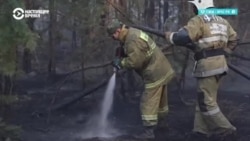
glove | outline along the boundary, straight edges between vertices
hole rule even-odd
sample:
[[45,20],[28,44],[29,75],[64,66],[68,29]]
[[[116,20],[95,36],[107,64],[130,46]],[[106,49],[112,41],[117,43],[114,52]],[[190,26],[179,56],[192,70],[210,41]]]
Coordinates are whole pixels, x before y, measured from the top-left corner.
[[113,60],[112,63],[113,67],[114,67],[118,70],[120,70],[122,68],[121,65],[121,59],[117,58]]

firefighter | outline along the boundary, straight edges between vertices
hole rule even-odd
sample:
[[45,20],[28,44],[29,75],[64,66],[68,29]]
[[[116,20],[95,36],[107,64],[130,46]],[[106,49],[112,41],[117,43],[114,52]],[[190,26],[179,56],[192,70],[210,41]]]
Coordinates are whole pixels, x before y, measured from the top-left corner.
[[167,86],[168,82],[172,79],[175,74],[170,63],[164,55],[160,48],[158,48],[156,44],[147,34],[142,31],[135,28],[129,27],[115,19],[112,20],[107,29],[108,34],[115,40],[119,41],[121,43],[124,50],[125,56],[121,58],[116,58],[113,62],[113,66],[118,69],[134,69],[137,74],[141,76],[144,83],[145,90],[141,97],[140,105],[141,117],[144,129],[140,134],[139,132],[137,138],[154,138],[156,129],[161,121],[165,118],[168,111],[167,94]]
[[228,72],[228,68],[224,52],[231,53],[235,49],[237,42],[237,34],[230,24],[225,19],[220,16],[216,15],[198,15],[198,9],[205,9],[214,7],[213,0],[194,0],[189,2],[193,3],[194,8],[195,16],[188,21],[187,25],[181,28],[176,32],[165,32],[165,36],[168,42],[175,45],[185,46],[194,51],[195,55],[194,54],[195,64],[193,74],[196,78],[198,82],[197,96],[197,100],[195,116],[194,122],[193,133],[190,137],[191,141],[197,140],[201,141],[210,138],[211,141],[225,141],[236,140],[236,129],[223,114],[220,109],[217,103],[217,93],[222,77]]

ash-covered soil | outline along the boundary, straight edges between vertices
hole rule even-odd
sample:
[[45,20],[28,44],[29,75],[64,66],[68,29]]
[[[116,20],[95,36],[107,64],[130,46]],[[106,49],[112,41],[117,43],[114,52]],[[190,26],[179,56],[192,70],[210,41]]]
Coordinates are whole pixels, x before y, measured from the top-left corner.
[[[130,136],[141,129],[141,125],[138,100],[135,98],[131,103],[124,102],[119,95],[118,91],[114,94],[116,95],[112,111],[109,117],[109,123],[110,127],[106,129],[107,133],[101,137],[95,137],[94,123],[99,111],[99,107],[105,90],[105,86],[90,95],[85,97],[64,109],[55,111],[49,111],[48,109],[74,95],[82,89],[77,89],[71,87],[78,84],[79,82],[72,81],[63,86],[61,90],[57,91],[54,89],[45,89],[55,83],[54,82],[44,81],[44,77],[40,76],[40,79],[36,77],[23,80],[19,82],[20,102],[15,105],[10,112],[9,122],[22,126],[23,131],[21,136],[23,141],[141,141]],[[220,90],[218,100],[221,109],[228,118],[238,129],[238,135],[239,141],[248,141],[250,136],[250,91],[246,91],[245,93],[240,92]],[[186,137],[192,130],[194,111],[194,105],[185,106],[179,98],[177,90],[174,87],[169,90],[169,105],[170,109],[168,117],[168,122],[169,130],[163,133],[167,135],[169,141],[185,141]],[[185,99],[191,101],[195,99],[195,87],[185,88],[183,96]]]

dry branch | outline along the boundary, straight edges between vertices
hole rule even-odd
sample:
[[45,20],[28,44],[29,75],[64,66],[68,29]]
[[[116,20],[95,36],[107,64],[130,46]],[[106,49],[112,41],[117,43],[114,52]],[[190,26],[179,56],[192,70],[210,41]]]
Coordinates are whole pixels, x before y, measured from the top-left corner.
[[89,95],[90,94],[94,92],[100,88],[101,88],[107,84],[108,83],[108,79],[105,80],[93,87],[85,91],[80,93],[81,94],[77,94],[69,99],[51,108],[50,111],[53,111],[62,109],[67,107],[71,105],[79,100],[84,97]]
[[69,75],[83,71],[91,69],[102,68],[110,65],[111,63],[111,61],[109,61],[103,64],[91,65],[80,69],[76,70],[66,73],[66,75]]
[[228,67],[232,70],[238,74],[242,76],[248,80],[250,80],[250,76],[246,73],[239,69],[235,66],[231,64],[228,64]]
[[130,22],[134,24],[134,23],[126,14],[122,12],[123,11],[119,9],[118,6],[117,6],[113,3],[108,0],[106,0],[109,4],[123,16]]
[[229,55],[229,56],[238,58],[242,60],[249,61],[250,61],[250,58],[248,57],[243,56],[237,53],[233,53]]
[[58,82],[54,85],[50,88],[54,88],[56,87],[58,89],[62,88],[61,87],[72,75],[77,73],[83,71],[91,69],[94,69],[106,67],[110,65],[111,63],[111,61],[109,61],[103,64],[100,64],[88,66],[83,68],[72,71],[65,74],[65,78],[62,80]]

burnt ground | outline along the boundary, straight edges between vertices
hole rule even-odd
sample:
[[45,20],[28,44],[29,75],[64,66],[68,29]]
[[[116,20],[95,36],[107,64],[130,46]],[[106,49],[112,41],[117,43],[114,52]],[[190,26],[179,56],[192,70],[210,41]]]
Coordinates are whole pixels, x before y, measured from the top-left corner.
[[[105,87],[104,87],[64,109],[55,111],[48,112],[48,109],[54,105],[50,103],[60,103],[70,97],[82,91],[77,85],[79,85],[80,81],[68,81],[57,94],[57,92],[54,85],[56,81],[49,80],[43,75],[23,79],[18,82],[18,90],[20,94],[20,101],[11,109],[8,121],[22,127],[22,132],[21,137],[23,141],[92,141],[107,140],[111,141],[115,140],[124,141],[130,140],[137,141],[128,135],[141,129],[140,123],[141,124],[138,108],[138,98],[129,104],[123,101],[117,96],[116,96],[111,114],[109,118],[112,125],[119,134],[116,135],[119,137],[98,138],[90,137],[85,139],[87,131],[94,129],[88,121],[96,119],[93,116],[97,114],[102,99],[101,97],[105,90]],[[250,136],[250,92],[241,93],[230,91],[226,91],[220,90],[218,100],[220,107],[223,112],[238,129],[239,141],[248,141]],[[178,97],[177,90],[172,83],[173,88],[169,89],[169,102],[170,110],[168,118],[169,131],[165,133],[169,136],[169,141],[185,141],[186,135],[190,133],[192,129],[194,109],[194,106],[190,106],[184,105]],[[184,97],[191,101],[195,99],[195,88],[185,88]]]

